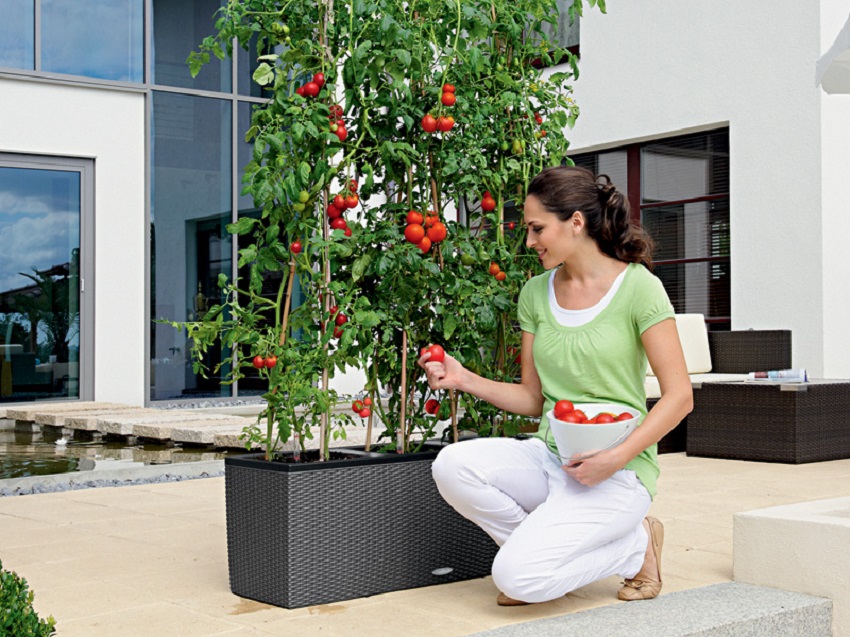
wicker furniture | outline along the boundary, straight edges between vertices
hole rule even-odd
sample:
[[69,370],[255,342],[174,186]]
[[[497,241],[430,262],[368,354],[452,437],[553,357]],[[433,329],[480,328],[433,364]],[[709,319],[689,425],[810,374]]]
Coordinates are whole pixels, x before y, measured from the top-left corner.
[[694,410],[688,418],[686,451],[690,455],[756,461],[782,462],[795,464],[837,459],[850,458],[850,381],[823,380],[796,384],[757,382],[705,383],[695,394]]
[[[790,330],[737,330],[708,332],[708,341],[713,374],[743,374],[754,371],[785,369],[792,367],[791,334]],[[694,392],[694,411],[658,443],[658,453],[664,453],[690,451],[687,447],[687,434],[690,422],[698,412],[714,409],[714,404],[705,396],[701,395],[702,389],[715,383],[695,383]],[[647,399],[647,407],[651,408],[658,399]]]

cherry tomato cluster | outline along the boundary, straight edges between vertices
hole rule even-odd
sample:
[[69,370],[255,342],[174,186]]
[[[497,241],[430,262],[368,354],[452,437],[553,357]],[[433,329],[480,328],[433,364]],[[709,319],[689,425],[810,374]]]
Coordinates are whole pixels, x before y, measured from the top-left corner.
[[329,110],[329,119],[330,123],[329,127],[330,131],[334,133],[341,142],[344,142],[347,138],[347,131],[344,120],[342,119],[343,113],[343,108],[338,104],[333,104]]
[[447,229],[444,223],[439,220],[439,216],[430,212],[424,217],[419,211],[411,210],[407,215],[406,220],[407,224],[404,231],[405,239],[410,243],[414,244],[424,253],[429,252],[432,246],[441,243],[447,236]]
[[350,237],[352,232],[343,216],[345,210],[354,208],[359,204],[358,183],[352,179],[348,183],[344,191],[335,195],[333,199],[327,208],[327,214],[330,221],[330,229],[339,229],[344,231],[345,236]]
[[368,396],[361,400],[355,400],[352,404],[352,410],[360,416],[360,417],[365,418],[369,417],[371,414],[371,410],[372,400]]
[[[534,116],[536,123],[541,127],[543,123],[543,120],[539,112],[535,112]],[[535,137],[538,139],[546,135],[547,133],[545,129],[541,128],[539,131],[535,132]]]
[[565,422],[577,424],[608,424],[620,421],[630,420],[635,417],[629,412],[622,412],[618,415],[610,412],[602,412],[593,417],[588,418],[584,411],[575,408],[573,403],[568,400],[558,400],[554,406],[554,415],[556,419]]
[[507,276],[505,272],[501,270],[500,266],[496,262],[491,262],[489,269],[489,273],[493,276],[499,281],[504,281]]
[[252,365],[257,369],[269,368],[270,369],[275,367],[277,363],[277,357],[273,355],[267,357],[263,357],[258,355],[253,358]]
[[320,72],[313,75],[312,79],[303,85],[296,88],[295,93],[303,97],[313,98],[317,97],[325,83],[325,78],[324,74]]
[[338,306],[334,305],[329,308],[330,317],[334,320],[333,338],[341,338],[343,331],[343,326],[350,320],[347,316],[339,310]]
[[[441,115],[436,118],[431,113],[426,113],[421,120],[421,125],[424,131],[430,134],[434,133],[438,130],[442,132],[448,132],[454,127],[455,123],[454,117],[450,115]],[[450,107],[456,104],[455,87],[449,83],[443,85],[442,89],[441,102],[443,106]]]

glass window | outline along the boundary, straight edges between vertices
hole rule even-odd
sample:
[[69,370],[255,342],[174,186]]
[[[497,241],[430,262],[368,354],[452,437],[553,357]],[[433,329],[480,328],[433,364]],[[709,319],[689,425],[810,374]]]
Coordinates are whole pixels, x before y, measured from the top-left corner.
[[0,257],[0,401],[27,401],[48,398],[79,398],[80,348],[80,284],[81,173],[74,171],[34,169],[0,166],[0,234],[4,239]]
[[[222,300],[218,282],[219,273],[232,275],[231,238],[225,227],[231,220],[231,105],[229,101],[153,91],[152,195],[151,280],[153,320],[191,321]],[[154,322],[151,327],[151,401],[202,396],[230,396],[231,387],[220,382],[230,372],[226,364],[217,375],[211,372],[208,379],[194,373],[186,334],[166,325]],[[207,361],[211,366],[230,359],[230,351],[210,351]]]
[[47,72],[63,73],[103,79],[130,82],[143,82],[143,59],[144,23],[143,0],[88,0],[84,2],[69,2],[65,0],[41,0],[42,35],[41,69]]
[[2,8],[3,16],[0,22],[0,67],[6,67],[30,70],[34,70],[34,0],[5,0]]
[[231,63],[229,59],[223,62],[212,56],[210,63],[204,66],[196,78],[192,78],[186,61],[190,52],[195,50],[205,37],[209,36],[215,32],[215,14],[222,5],[221,0],[200,0],[176,2],[172,0],[153,0],[153,81],[157,84],[171,86],[223,92],[231,92]]

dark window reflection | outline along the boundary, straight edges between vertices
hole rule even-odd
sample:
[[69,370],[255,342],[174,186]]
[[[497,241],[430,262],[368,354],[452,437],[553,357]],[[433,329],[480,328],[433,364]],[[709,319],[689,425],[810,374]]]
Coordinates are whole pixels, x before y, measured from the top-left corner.
[[[167,93],[153,92],[152,246],[152,318],[182,321],[194,320],[222,300],[217,278],[223,273],[230,278],[232,270],[231,238],[225,227],[231,220],[231,107],[228,101]],[[169,326],[153,323],[152,328],[151,400],[159,400],[200,396],[229,396],[232,388],[220,382],[230,372],[227,363],[217,375],[211,372],[206,379],[194,373],[186,335]],[[207,362],[212,366],[230,359],[230,351],[210,350]]]
[[34,0],[5,0],[2,4],[2,18],[0,18],[0,67],[6,67],[29,70],[34,70]]
[[231,63],[229,59],[222,62],[212,55],[210,63],[204,66],[196,78],[192,80],[186,60],[190,52],[197,50],[199,43],[215,31],[215,14],[222,4],[221,0],[200,0],[176,2],[172,0],[153,0],[153,79],[156,84],[205,90],[229,92],[231,88]]
[[25,401],[57,397],[77,398],[79,394],[80,319],[79,312],[79,269],[81,181],[79,172],[0,167],[0,234],[3,238],[3,248],[0,252],[0,401]]
[[83,2],[70,2],[66,0],[41,0],[42,29],[42,45],[41,66],[44,71],[71,74],[103,79],[132,82],[143,82],[143,0],[87,0]]

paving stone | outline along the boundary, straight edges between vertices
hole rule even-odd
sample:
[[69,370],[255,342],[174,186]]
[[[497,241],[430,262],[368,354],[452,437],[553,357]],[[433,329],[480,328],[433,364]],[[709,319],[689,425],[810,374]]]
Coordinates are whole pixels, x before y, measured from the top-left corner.
[[67,427],[70,429],[82,429],[82,427],[74,427],[67,424],[70,419],[76,418],[94,421],[98,416],[103,417],[113,415],[125,415],[128,413],[145,413],[156,412],[159,410],[137,408],[125,409],[106,408],[102,409],[86,410],[81,411],[75,410],[71,410],[60,412],[38,412],[34,414],[33,420],[36,424],[61,427]]
[[86,402],[72,401],[74,402],[48,403],[22,406],[6,407],[6,418],[25,421],[34,421],[36,413],[62,413],[68,411],[82,412],[85,411],[109,409],[119,410],[130,409],[136,409],[140,408],[124,404],[100,402]]
[[[122,435],[134,435],[133,430],[134,425],[151,424],[167,424],[173,422],[180,423],[199,420],[199,414],[187,413],[175,414],[171,412],[160,410],[153,410],[155,413],[125,418],[119,415],[115,416],[98,418],[97,429],[107,434]],[[219,414],[203,415],[203,420],[221,420],[233,417]]]
[[212,425],[207,422],[193,422],[180,424],[172,429],[171,435],[171,439],[176,442],[180,442],[196,444],[207,444],[211,445],[215,443],[215,434],[241,433],[246,424],[246,419],[239,419]]
[[85,431],[99,431],[98,424],[98,420],[106,418],[110,416],[125,418],[150,414],[156,414],[160,410],[140,408],[136,408],[118,413],[111,411],[103,412],[97,411],[84,415],[78,413],[69,416],[65,418],[64,426],[70,429]]

